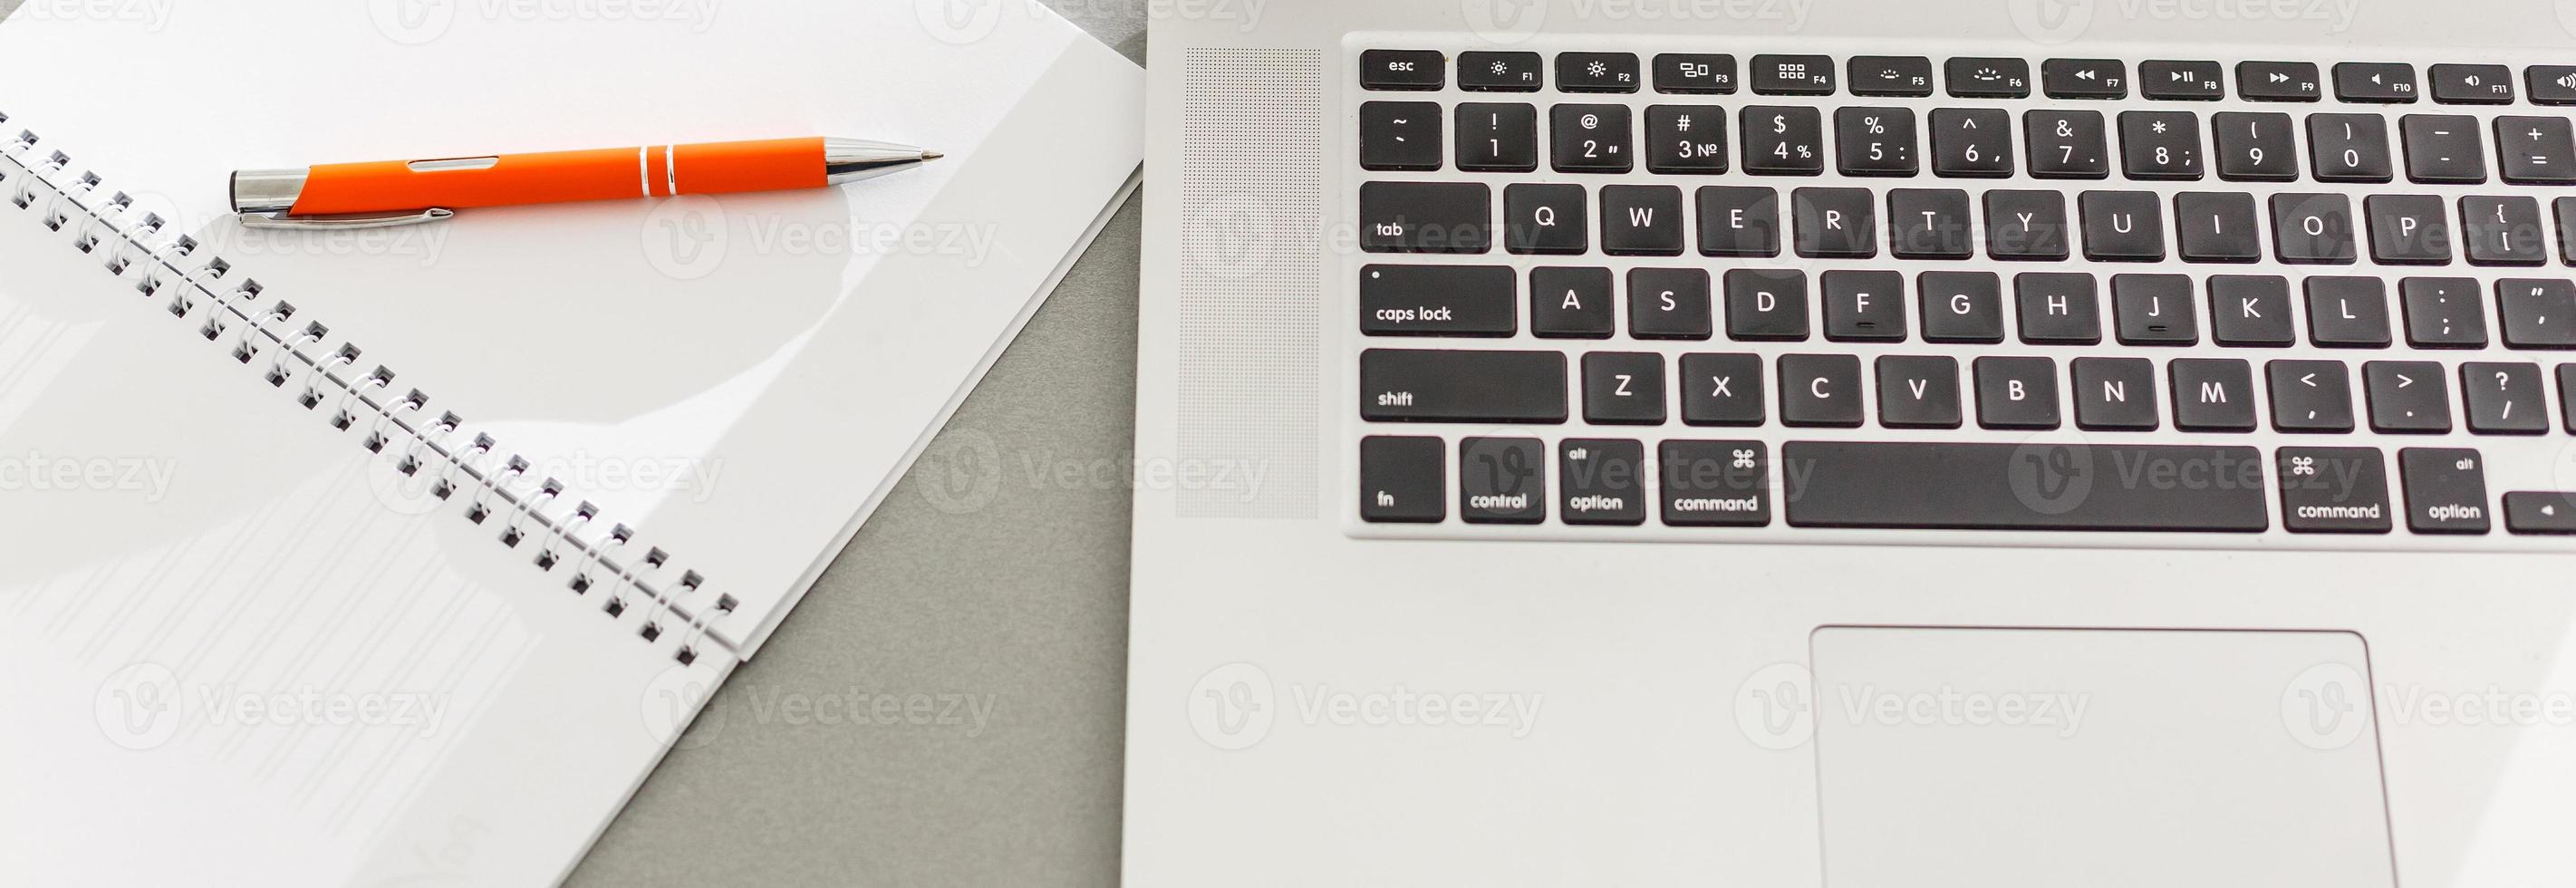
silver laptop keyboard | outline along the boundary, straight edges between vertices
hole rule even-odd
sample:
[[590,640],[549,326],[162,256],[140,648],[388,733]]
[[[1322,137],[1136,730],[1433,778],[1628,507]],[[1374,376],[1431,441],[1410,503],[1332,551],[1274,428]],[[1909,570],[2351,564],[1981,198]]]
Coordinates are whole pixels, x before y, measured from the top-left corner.
[[1469,41],[1366,35],[1349,45],[1345,216],[1358,408],[1346,422],[1358,479],[1349,525],[1357,535],[1792,540],[1848,531],[2132,534],[2149,545],[2178,533],[2263,546],[2373,533],[2379,544],[2564,549],[2576,516],[2576,133],[2576,64],[2443,60],[1864,54],[1845,52],[1726,53],[1672,41],[1455,51]]

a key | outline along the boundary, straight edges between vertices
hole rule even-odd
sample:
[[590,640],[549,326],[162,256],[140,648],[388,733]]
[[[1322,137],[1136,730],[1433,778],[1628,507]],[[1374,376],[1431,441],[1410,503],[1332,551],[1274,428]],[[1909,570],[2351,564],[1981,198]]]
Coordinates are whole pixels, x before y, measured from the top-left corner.
[[1822,125],[1820,112],[1813,107],[1769,106],[1747,106],[1740,112],[1744,171],[1759,175],[1820,175],[1823,169]]
[[2271,399],[2271,424],[2276,431],[2288,433],[2348,433],[2354,428],[2349,378],[2345,366],[2339,361],[2282,359],[2267,362],[2266,373]]
[[1777,192],[1769,187],[1730,186],[1703,186],[1696,191],[1700,254],[1712,257],[1771,257],[1779,255],[1781,249]]
[[1759,355],[1694,353],[1681,356],[1678,375],[1682,418],[1686,424],[1697,426],[1761,426],[1766,420],[1766,405],[1763,388],[1763,362]]
[[1750,62],[1751,92],[1760,95],[1830,95],[1835,91],[1834,78],[1835,66],[1827,55],[1785,55],[1766,54],[1753,56]]
[[1791,195],[1795,251],[1798,256],[1808,258],[1870,258],[1877,253],[1874,195],[1866,188],[1808,188],[1796,188]]
[[2072,361],[2071,376],[2074,395],[2076,426],[2087,431],[2154,431],[2160,426],[2155,399],[2154,362],[2143,358],[2083,357]]
[[1728,270],[1724,277],[1728,337],[1738,341],[1803,341],[1809,337],[1810,330],[1807,285],[1804,273],[1794,269],[1763,269],[1737,268]]
[[1589,249],[1589,199],[1584,186],[1571,184],[1548,184],[1521,182],[1507,185],[1504,190],[1503,244],[1507,252],[1525,255],[1561,255],[1582,254]]
[[1900,342],[1906,338],[1905,305],[1902,274],[1894,271],[1867,271],[1839,269],[1825,272],[1819,277],[1824,296],[1824,336],[1829,341],[1852,342]]
[[2498,155],[2498,174],[2507,183],[2551,185],[2576,184],[2576,133],[2572,133],[2569,119],[2564,117],[2499,116],[2493,122]]
[[1490,248],[1493,235],[1491,188],[1481,183],[1438,183],[1366,182],[1360,188],[1361,247],[1368,253],[1484,253]]
[[1951,189],[1893,189],[1888,193],[1889,251],[1899,259],[1966,259],[1971,257],[1973,236],[1969,213],[1969,199],[1965,191]]
[[1642,444],[1636,440],[1568,438],[1559,443],[1560,515],[1568,525],[1636,525],[1644,522],[1646,509],[1644,489],[1647,471]]
[[1372,101],[1363,103],[1360,112],[1360,158],[1363,169],[1382,171],[1434,171],[1442,167],[1442,108],[1437,102]]
[[1926,342],[1944,343],[1993,344],[2004,341],[2005,329],[1998,276],[1990,272],[1928,271],[1919,274],[1916,282],[1923,337]]
[[2418,348],[2484,348],[2488,340],[2480,282],[2469,278],[2409,277],[2400,282],[2400,295],[2409,345]]
[[2108,153],[2104,117],[2097,111],[2030,110],[2023,115],[2029,175],[2041,178],[2106,178],[2109,174]]
[[1630,335],[1639,339],[1705,340],[1712,336],[1713,326],[1708,271],[1698,268],[1634,268],[1627,275]]
[[2469,116],[2413,114],[2404,116],[2400,123],[2401,138],[2405,147],[2407,171],[2410,180],[2420,184],[2474,184],[2484,182],[2486,175],[2477,119]]
[[1977,358],[1972,364],[1978,395],[1978,417],[1981,428],[2042,430],[2058,428],[2061,424],[2054,360],[2043,357],[2012,357],[1986,356]]
[[1679,187],[1667,186],[1607,185],[1600,192],[1602,251],[1611,255],[1638,256],[1679,256],[1685,247],[1683,195]]
[[2343,102],[2396,104],[2411,103],[2416,100],[2415,74],[2411,65],[2400,63],[2368,63],[2346,62],[2335,64],[2333,71],[2337,98]]
[[2430,91],[2434,102],[2448,104],[2510,104],[2514,101],[2512,72],[2508,66],[2489,64],[2435,64],[2429,69]]
[[1922,97],[1933,95],[1931,62],[1926,58],[1919,56],[1855,56],[1848,60],[1847,88],[1850,93],[1857,96]]
[[2384,280],[2376,277],[2314,276],[2303,281],[2311,345],[2329,348],[2386,348],[2392,341]]
[[1361,417],[1367,421],[1435,421],[1511,423],[1562,423],[1567,419],[1566,362],[1562,352],[1541,351],[1370,349],[1361,352]]
[[2187,192],[2175,195],[2174,199],[2179,256],[2187,262],[2253,262],[2262,258],[2255,203],[2251,195],[2239,192]]
[[2060,99],[2118,99],[2127,97],[2126,63],[2112,59],[2048,59],[2042,63],[2042,88],[2049,97]]
[[2537,279],[2505,279],[2496,281],[2495,290],[2503,341],[2507,347],[2517,349],[2576,349],[2576,281]]
[[2168,363],[2176,429],[2187,431],[2226,432],[2250,432],[2256,429],[2256,407],[2250,366],[2244,360],[2228,358],[2177,358]]
[[1458,59],[1458,80],[1460,90],[1481,92],[1536,92],[1544,86],[1543,62],[1539,54],[1534,52],[1502,52],[1480,51],[1461,53]]
[[1768,446],[1761,441],[1725,441],[1669,440],[1658,446],[1658,461],[1661,471],[1661,520],[1668,526],[1701,527],[1758,527],[1770,524]]
[[1500,266],[1404,265],[1371,264],[1363,268],[1360,276],[1361,332],[1375,336],[1456,336],[1509,337],[1517,331],[1516,284],[1511,268]]
[[2053,261],[2067,259],[2069,252],[2064,196],[2056,191],[1996,189],[1984,193],[1985,238],[1988,256],[2001,260]]
[[2097,285],[2093,276],[2085,273],[2049,272],[2026,272],[2014,276],[2020,342],[2034,345],[2092,345],[2101,342],[2100,316]]
[[1467,437],[1460,440],[1458,470],[1460,480],[1459,515],[1466,523],[1535,524],[1544,521],[1548,510],[1545,474],[1546,446],[1540,439],[1509,437]]
[[2576,534],[2576,494],[2561,492],[2518,491],[2505,493],[2503,497],[2506,528],[2515,534],[2544,534],[2559,535]]
[[1780,381],[1780,414],[1783,424],[1795,427],[1859,427],[1863,421],[1860,363],[1855,355],[1785,354],[1778,359],[1778,377]]
[[2285,62],[2247,61],[2238,63],[2236,70],[2239,96],[2248,101],[2282,101],[2309,102],[2318,101],[2320,94],[2320,74],[2317,65],[2309,62]]
[[1878,422],[1884,428],[1958,428],[1964,423],[1958,380],[1959,371],[1956,359],[1950,356],[1884,355],[1876,359]]
[[1437,523],[1446,519],[1446,467],[1443,441],[1439,437],[1373,436],[1362,438],[1359,449],[1359,491],[1361,519],[1375,523]]
[[1552,165],[1556,172],[1625,173],[1633,167],[1633,154],[1629,148],[1631,136],[1631,117],[1629,106],[1610,104],[1560,104],[1551,108]]
[[1445,57],[1437,50],[1390,50],[1379,49],[1363,51],[1361,61],[1361,83],[1365,90],[1435,91],[1444,87],[1446,74]]
[[2393,163],[2390,152],[2385,119],[2376,114],[2338,114],[2310,114],[2307,120],[2312,176],[2320,182],[2389,182],[2393,177]]
[[2406,448],[2399,451],[2399,465],[2405,493],[2409,529],[2419,534],[2485,534],[2491,530],[2482,456],[2473,448]]
[[2213,275],[2206,281],[2210,305],[2212,339],[2217,345],[2235,347],[2285,347],[2295,344],[2295,330],[2287,281],[2283,277],[2266,275]]
[[2516,195],[2507,197],[2465,196],[2459,200],[2463,233],[2463,246],[2470,264],[2480,266],[2537,266],[2547,263],[2547,235],[2537,200],[2529,196]]
[[2225,98],[2222,67],[2216,61],[2180,61],[2151,60],[2141,62],[2138,75],[2140,93],[2147,98],[2163,100],[2216,100]]
[[2536,65],[2526,68],[2526,82],[2531,100],[2537,105],[2576,105],[2576,66],[2562,65]]
[[1649,172],[1664,174],[1719,174],[1728,170],[1728,155],[1726,127],[1727,113],[1723,107],[1706,105],[1659,105],[1648,108],[1646,115],[1646,162]]
[[2438,195],[2371,195],[2364,201],[2373,259],[2380,264],[2449,264],[2451,239],[2446,223],[2443,202]]
[[2087,259],[2094,261],[2159,261],[2165,257],[2160,196],[2152,192],[2088,191],[2079,195],[2078,205],[2084,233],[2084,252]]
[[1930,113],[1933,172],[1940,177],[2007,177],[2012,174],[2014,165],[2010,144],[2010,116],[2002,109],[1980,108],[1975,109],[1941,108]]
[[2020,58],[1974,57],[1956,57],[1945,62],[1945,77],[1949,96],[1964,98],[2027,98],[2030,94],[2030,76],[2028,62]]
[[2363,373],[2365,392],[2372,430],[2382,433],[2443,434],[2451,430],[2447,384],[2441,363],[2426,361],[2372,361],[2364,364]]
[[1638,56],[1630,53],[1600,52],[1566,52],[1557,54],[1555,67],[1558,91],[1573,93],[1636,93],[1640,85]]
[[2228,181],[2295,181],[2298,176],[2297,154],[2293,146],[2293,121],[2287,113],[2222,112],[2211,116],[2218,177]]
[[2198,328],[2193,306],[2193,282],[2189,276],[2177,274],[2119,274],[2111,278],[2116,338],[2123,345],[2191,346],[2198,342]]
[[1913,176],[1919,171],[1919,161],[1916,152],[1915,120],[1912,109],[1889,107],[1845,107],[1836,112],[1836,152],[1841,173],[1848,176]]
[[2203,177],[2198,117],[2190,111],[2127,111],[2120,114],[2123,173],[2132,180],[2197,180]]
[[2522,362],[2464,362],[2459,369],[2467,427],[2472,434],[2501,434],[2538,435],[2549,431],[2545,384],[2538,364]]
[[1532,333],[1539,338],[1609,338],[1614,332],[1612,272],[1605,268],[1541,267],[1530,271],[1530,310]]
[[1737,87],[1737,62],[1732,54],[1665,53],[1656,56],[1653,63],[1655,90],[1661,94],[1733,94]]
[[1654,353],[1626,352],[1593,352],[1583,357],[1583,409],[1585,421],[1594,424],[1621,424],[1654,425],[1664,423],[1666,416],[1662,355]]
[[2345,533],[2368,534],[2388,533],[2393,527],[2386,469],[2381,451],[2366,447],[2281,447],[2276,453],[2276,466],[2282,498],[2283,527],[2292,533]]
[[1539,153],[1535,107],[1522,103],[1462,103],[1456,107],[1456,131],[1454,151],[1458,169],[1471,172],[1533,172],[1539,167]]
[[2270,199],[2275,257],[2285,263],[2318,264],[2350,264],[2356,260],[2355,231],[2348,197],[2338,193],[2310,193],[2306,194],[2276,194]]
[[[1798,527],[1898,528],[1984,530],[2185,531],[2259,532],[2268,528],[2262,451],[2252,447],[2105,444],[1907,443],[1791,441],[1783,446],[1780,460],[1801,470],[1783,473],[1782,499],[1787,524]],[[2224,478],[2230,483],[2178,484],[2120,483],[2123,477]]]

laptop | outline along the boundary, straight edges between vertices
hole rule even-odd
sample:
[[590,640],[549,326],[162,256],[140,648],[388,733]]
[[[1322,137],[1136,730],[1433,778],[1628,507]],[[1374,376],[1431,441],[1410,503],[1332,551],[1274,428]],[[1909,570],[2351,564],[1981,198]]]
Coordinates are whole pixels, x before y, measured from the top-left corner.
[[1317,3],[1180,8],[1153,21],[1141,343],[1124,867],[1134,886],[1335,884],[1909,886],[2538,884],[2565,878],[2576,816],[2576,597],[2576,137],[2576,13],[2542,4],[1481,0]]

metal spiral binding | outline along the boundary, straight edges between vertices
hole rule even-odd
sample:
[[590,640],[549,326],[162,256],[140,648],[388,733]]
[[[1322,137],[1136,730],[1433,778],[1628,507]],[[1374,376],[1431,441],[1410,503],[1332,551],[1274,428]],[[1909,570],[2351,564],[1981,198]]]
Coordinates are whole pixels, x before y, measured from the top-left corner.
[[101,257],[104,270],[118,277],[137,265],[143,269],[134,289],[182,320],[203,309],[203,338],[220,344],[232,332],[229,355],[243,365],[267,354],[262,379],[281,390],[293,385],[299,405],[317,412],[327,401],[329,426],[346,433],[364,421],[368,428],[360,445],[391,460],[389,468],[407,476],[436,471],[431,494],[446,501],[463,485],[473,486],[464,517],[480,525],[502,512],[500,543],[514,548],[532,535],[540,539],[534,565],[546,572],[569,560],[574,594],[601,591],[607,616],[622,617],[629,589],[647,600],[639,636],[648,644],[660,641],[664,614],[686,625],[674,658],[684,665],[695,662],[699,644],[736,603],[728,594],[701,611],[682,602],[702,592],[703,580],[695,571],[685,571],[669,586],[646,579],[667,569],[667,554],[652,548],[639,559],[613,559],[609,550],[627,546],[634,532],[617,522],[586,541],[581,537],[599,523],[599,509],[577,498],[570,510],[549,517],[548,509],[563,504],[569,491],[549,477],[525,495],[511,490],[512,482],[525,477],[531,463],[516,454],[501,457],[498,469],[485,466],[499,444],[481,433],[463,447],[448,442],[463,422],[455,413],[427,416],[428,397],[415,388],[399,398],[390,397],[394,372],[380,366],[363,375],[342,376],[355,368],[362,351],[347,340],[318,358],[305,351],[330,341],[329,327],[311,320],[294,327],[295,308],[279,300],[255,309],[260,286],[247,278],[233,286],[233,266],[217,256],[184,268],[200,245],[153,213],[130,219],[131,200],[86,170],[65,183],[55,179],[70,168],[70,157],[57,149],[38,154],[39,138],[25,129],[0,143],[0,199],[22,210],[42,207],[40,222],[56,232],[72,227],[73,248]]

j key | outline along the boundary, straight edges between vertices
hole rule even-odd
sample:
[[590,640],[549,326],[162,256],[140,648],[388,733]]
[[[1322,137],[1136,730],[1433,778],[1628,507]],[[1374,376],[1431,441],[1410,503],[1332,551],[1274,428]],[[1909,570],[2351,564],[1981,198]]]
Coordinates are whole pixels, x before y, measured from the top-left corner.
[[2508,531],[2517,534],[2576,534],[2576,495],[2559,492],[2507,492],[2503,496],[2505,521]]
[[1360,188],[1361,245],[1366,252],[1486,253],[1492,241],[1492,197],[1490,187],[1481,183],[1425,183],[1367,182]]
[[1957,57],[1945,62],[1945,76],[1949,96],[1965,98],[2027,98],[2030,94],[2030,77],[2027,60],[2019,58]]
[[2548,105],[2576,105],[2576,66],[2556,65],[2535,65],[2526,69],[2526,82],[2531,99],[2535,104]]
[[2486,175],[2477,119],[2473,117],[2452,115],[2408,115],[2401,119],[2401,136],[2405,146],[2407,171],[2410,180],[2422,184],[2473,184],[2485,181]]
[[1890,56],[1854,56],[1848,62],[1848,89],[1855,96],[1925,97],[1933,94],[1931,63],[1928,59],[1920,56],[1901,57]]
[[1584,421],[1595,424],[1662,424],[1666,416],[1662,355],[1654,353],[1618,352],[1597,352],[1584,355]]
[[2508,66],[2483,64],[2435,64],[2429,70],[2430,88],[2433,101],[2446,104],[2511,104],[2514,98],[2512,73]]
[[2470,264],[2482,266],[2538,266],[2547,262],[2547,235],[2537,199],[2527,196],[2495,197],[2467,196],[2460,199],[2464,249]]
[[2106,178],[2108,174],[2108,152],[2104,117],[2097,111],[2031,110],[2024,114],[2025,139],[2030,175],[2041,178]]
[[1440,169],[1442,162],[1442,108],[1437,102],[1404,102],[1372,101],[1361,104],[1361,116],[1360,162],[1364,169],[1383,171],[1431,171]]
[[1945,177],[2005,177],[2011,175],[2014,164],[2011,150],[2010,117],[2003,109],[1968,109],[1942,108],[1931,111],[1930,120],[1934,174]]
[[2314,63],[2247,61],[2238,64],[2236,71],[2239,96],[2247,101],[2317,101],[2320,94],[2320,71]]
[[1751,91],[1759,95],[1831,95],[1834,91],[1834,65],[1827,55],[1776,55],[1766,54],[1753,56],[1750,63]]
[[2494,119],[2494,127],[2500,177],[2507,182],[2517,184],[2576,184],[2576,134],[2571,134],[2571,122],[2565,117],[2504,116]]
[[2168,363],[2175,428],[2185,431],[2250,432],[2256,429],[2256,407],[2250,366],[2241,359],[2179,358]]
[[1728,336],[1736,341],[1802,341],[1808,338],[1810,329],[1806,275],[1794,269],[1759,269],[1737,268],[1726,271],[1724,279]]
[[1699,54],[1665,53],[1656,56],[1653,63],[1655,88],[1657,92],[1669,94],[1733,94],[1737,87],[1737,62],[1732,54]]
[[1443,441],[1437,437],[1372,436],[1361,439],[1359,457],[1360,513],[1363,520],[1371,522],[1438,523],[1446,518],[1446,471]]
[[1609,185],[1600,189],[1602,251],[1611,255],[1642,256],[1679,256],[1685,248],[1683,195],[1679,187],[1665,186]]
[[1501,266],[1370,265],[1361,270],[1361,332],[1377,336],[1511,336],[1517,329],[1516,286],[1512,269]]
[[1607,268],[1539,267],[1530,271],[1531,328],[1534,335],[1541,338],[1577,338],[1600,339],[1611,337],[1615,327],[1613,308],[1613,275]]
[[1987,255],[2000,260],[2064,260],[2069,254],[2065,203],[2063,195],[2055,191],[1998,189],[1984,192]]
[[1971,257],[1973,234],[1969,213],[1969,200],[1965,191],[1951,189],[1892,189],[1888,196],[1888,211],[1890,219],[1890,253],[1900,259],[1966,259]]
[[1627,274],[1630,336],[1640,339],[1704,340],[1711,337],[1713,328],[1708,271],[1696,268],[1635,268]]
[[2094,261],[2158,261],[2165,257],[2160,197],[2152,192],[2087,191],[2079,196],[2078,204],[2084,232],[2084,251],[2087,259]]
[[1565,355],[1556,351],[1537,351],[1367,349],[1361,355],[1361,417],[1367,421],[1437,421],[1515,423],[1563,423],[1568,416]]
[[2400,282],[2400,294],[2409,345],[2418,348],[2484,348],[2488,340],[2480,282],[2470,278],[2409,277]]
[[1877,254],[1874,196],[1866,188],[1796,188],[1792,194],[1794,245],[1798,256],[1809,258],[1869,258]]
[[1766,187],[1728,186],[1705,186],[1696,191],[1700,253],[1712,257],[1771,257],[1779,255],[1781,250],[1777,191]]
[[1770,523],[1769,484],[1767,445],[1759,441],[1708,441],[1674,440],[1661,443],[1658,453],[1661,476],[1661,520],[1668,526],[1764,526]]
[[1631,133],[1630,109],[1625,104],[1561,104],[1551,108],[1552,163],[1557,172],[1624,173],[1633,167],[1633,155],[1629,148]]
[[2316,276],[2303,281],[2311,344],[2327,348],[2385,348],[2392,342],[2384,280],[2376,277],[2338,277]]
[[2276,453],[2276,470],[2279,474],[2284,529],[2294,533],[2386,533],[2391,530],[2393,513],[2384,461],[2379,449],[2364,447],[2282,447]]
[[1543,62],[1539,54],[1534,52],[1463,52],[1458,59],[1458,79],[1460,89],[1467,91],[1492,92],[1536,92],[1544,86]]
[[1566,438],[1559,444],[1560,509],[1565,523],[1573,525],[1638,525],[1645,521],[1645,476],[1647,472],[1642,444],[1635,440]]
[[2336,360],[2284,360],[2268,361],[2266,371],[2271,401],[2271,422],[2274,430],[2289,433],[2347,433],[2354,429],[2349,378],[2344,364]]
[[1823,169],[1822,120],[1819,110],[1813,107],[1747,106],[1740,113],[1744,155],[1743,165],[1746,172],[1761,175],[1820,175]]
[[2538,364],[2511,362],[2465,362],[2460,367],[2460,378],[2468,430],[2476,434],[2505,434],[2538,435],[2548,432],[2549,422],[2545,384]]
[[2323,194],[2275,194],[2270,201],[2276,259],[2286,263],[2321,264],[2348,264],[2355,261],[2355,234],[2348,197],[2338,193]]
[[2373,259],[2380,264],[2448,264],[2451,260],[2451,243],[2442,199],[2435,195],[2371,195],[2364,200]]
[[1848,176],[1913,176],[1919,169],[1914,115],[1912,109],[1887,107],[1845,107],[1836,112],[1836,152],[1841,173]]
[[1524,255],[1580,255],[1588,250],[1588,200],[1585,188],[1581,185],[1525,183],[1507,184],[1504,193],[1503,245],[1507,252]]
[[2215,61],[2172,61],[2151,60],[2140,63],[2139,86],[2141,94],[2150,99],[2171,100],[2217,100],[2225,97],[2222,67]]
[[2004,341],[2005,331],[1998,276],[1990,272],[1927,271],[1918,275],[1916,283],[1923,337],[1926,342],[1992,344]]
[[1562,92],[1579,93],[1636,93],[1640,85],[1638,56],[1627,53],[1580,52],[1564,52],[1556,57],[1557,88]]
[[2447,384],[2441,363],[2425,361],[2371,361],[2364,365],[2363,374],[2372,430],[2382,433],[2448,433],[2451,428]]
[[2208,280],[2212,339],[2217,345],[2235,347],[2285,347],[2295,344],[2295,330],[2287,281],[2283,277],[2264,275],[2213,275]]
[[1964,423],[1958,378],[1959,370],[1956,358],[1948,356],[1921,356],[1887,355],[1876,358],[1878,421],[1885,428],[1958,428]]
[[1766,421],[1766,405],[1763,389],[1763,363],[1760,356],[1752,354],[1694,354],[1683,355],[1678,369],[1683,422],[1696,426],[1760,426]]
[[1819,277],[1824,296],[1825,338],[1830,341],[1868,341],[1899,342],[1906,338],[1905,305],[1902,274],[1894,271],[1867,271],[1839,269],[1825,272]]
[[1532,524],[1543,522],[1548,511],[1545,472],[1546,450],[1544,442],[1536,438],[1470,437],[1460,439],[1458,471],[1460,482],[1459,515],[1467,523]]
[[2071,371],[2077,427],[2090,431],[2153,431],[2160,426],[2157,412],[2153,361],[2143,358],[2084,357],[2072,361]]
[[1445,84],[1446,64],[1441,52],[1430,50],[1380,50],[1363,51],[1361,62],[1361,83],[1366,90],[1437,91]]
[[[1782,447],[1781,461],[1801,470],[1783,473],[1786,522],[1792,526],[1996,530],[2190,531],[2261,532],[2268,526],[2262,451],[2258,448],[2103,444],[1907,443],[1791,441]],[[2212,484],[2120,483],[2122,478],[2212,478]]]
[[2278,113],[2222,112],[2212,116],[2218,174],[2221,179],[2231,181],[2294,181],[2298,175],[2297,155],[2292,141],[2293,121],[2289,115]]
[[1728,170],[1727,110],[1719,106],[1697,105],[1658,105],[1648,108],[1646,115],[1646,163],[1650,172],[1666,174],[1715,174]]
[[2061,99],[2118,99],[2127,97],[2126,67],[2122,61],[2109,59],[2047,59],[2042,66],[2042,87],[2049,97]]
[[2201,146],[2197,115],[2187,111],[2128,111],[2120,114],[2123,169],[2128,178],[2136,180],[2196,180],[2202,177]]
[[2416,99],[2415,73],[2411,65],[2400,63],[2362,63],[2346,62],[2335,64],[2333,71],[2337,96],[2340,101],[2362,103],[2413,103]]
[[2307,119],[2312,175],[2320,182],[2391,182],[2393,167],[2384,118],[2375,114],[2312,114]]
[[2179,255],[2187,262],[2253,262],[2262,258],[2255,204],[2252,195],[2239,192],[2187,193],[2176,194],[2174,201]]
[[2014,282],[2020,340],[2027,345],[2092,345],[2102,341],[2098,290],[2094,276],[2085,273],[2027,272],[2015,276]]
[[2495,288],[2504,343],[2511,349],[2576,349],[2576,283],[2565,280],[2508,279],[2496,281]]
[[1788,354],[1779,357],[1780,413],[1783,424],[1795,427],[1859,427],[1863,420],[1861,371],[1858,357],[1853,355]]
[[1535,107],[1520,103],[1461,103],[1456,110],[1455,156],[1458,170],[1474,172],[1530,172],[1536,170],[1540,162]]
[[2176,274],[2121,274],[2113,276],[2111,282],[2114,310],[2114,324],[2117,341],[2126,345],[2192,345],[2198,343],[2198,330],[2193,305],[2193,282],[2189,276]]
[[2409,530],[2424,534],[2485,534],[2491,530],[2483,460],[2477,450],[2461,448],[2405,448],[2398,453],[2405,494]]

